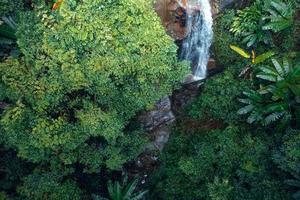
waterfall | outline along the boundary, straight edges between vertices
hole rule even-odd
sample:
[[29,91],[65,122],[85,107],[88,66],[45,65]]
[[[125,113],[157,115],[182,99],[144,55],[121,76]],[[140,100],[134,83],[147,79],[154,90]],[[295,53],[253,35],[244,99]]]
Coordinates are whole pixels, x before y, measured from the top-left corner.
[[[211,8],[209,0],[189,0],[187,5],[183,5],[182,0],[181,2],[182,6],[186,6],[187,14],[187,19],[186,23],[187,29],[189,33],[183,42],[182,47],[181,54],[180,56],[181,60],[186,60],[191,61],[192,65],[193,76],[193,80],[200,80],[206,77],[207,66],[209,58],[209,51],[212,41],[213,36],[213,32],[212,28],[213,22]],[[196,9],[196,14],[194,13]]]

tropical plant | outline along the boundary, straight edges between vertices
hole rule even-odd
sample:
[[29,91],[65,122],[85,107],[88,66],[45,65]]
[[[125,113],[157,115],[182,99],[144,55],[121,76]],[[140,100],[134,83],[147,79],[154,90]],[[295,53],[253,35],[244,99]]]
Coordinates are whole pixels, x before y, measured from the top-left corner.
[[265,1],[260,0],[256,0],[256,1],[253,5],[242,10],[238,10],[236,17],[233,18],[233,20],[230,31],[238,38],[242,38],[242,42],[246,44],[249,48],[250,47],[260,42],[267,44],[271,43],[271,36],[269,31],[263,29],[264,23],[263,16],[264,18],[264,11]]
[[[127,176],[122,183],[121,185],[118,180],[113,182],[111,180],[108,182],[108,186],[107,186],[109,198],[111,200],[139,200],[143,198],[147,192],[148,191],[140,191],[134,192],[137,190],[138,180],[139,179],[133,179],[131,182],[127,183]],[[108,200],[108,198],[103,197],[99,195],[92,195],[93,199],[94,200]]]
[[279,0],[272,0],[269,5],[269,7],[265,11],[269,14],[262,19],[264,19],[266,24],[262,27],[264,31],[265,30],[271,30],[275,32],[277,32],[290,28],[294,23],[294,15],[296,10],[295,7],[295,3],[293,2],[286,2]]
[[276,60],[272,58],[273,67],[267,66],[260,67],[261,72],[256,77],[262,80],[267,81],[268,84],[264,86],[262,84],[258,91],[252,90],[248,92],[244,92],[244,95],[248,98],[240,99],[238,100],[247,105],[238,111],[239,114],[246,114],[251,113],[247,120],[250,124],[254,122],[259,121],[264,125],[268,125],[280,119],[284,125],[294,119],[295,121],[298,116],[295,116],[295,109],[299,109],[300,85],[300,67],[299,63],[294,66],[289,65],[288,61],[284,60],[282,65]]
[[16,40],[15,31],[16,33],[17,25],[12,18],[8,17],[5,17],[5,21],[0,21],[0,44],[11,44],[15,42]]
[[143,196],[148,192],[146,191],[134,192],[136,189],[138,183],[138,179],[134,179],[127,185],[121,185],[118,181],[114,182],[111,182],[111,180],[108,184],[108,190],[110,197],[111,200],[139,200],[143,198]]
[[242,43],[244,43],[249,47],[257,45],[258,43],[271,44],[272,38],[271,31],[275,32],[279,32],[284,30],[290,27],[294,24],[294,16],[296,9],[297,2],[293,0],[286,1],[278,0],[256,0],[253,5],[242,10],[238,11],[236,16],[233,20],[230,31],[238,38],[242,38]]
[[251,54],[249,53],[245,50],[239,47],[234,45],[230,45],[230,48],[241,56],[249,60],[251,60],[251,63],[246,66],[242,71],[239,76],[242,76],[249,73],[252,67],[255,65],[262,63],[271,57],[275,55],[275,52],[271,51],[269,51],[258,56],[256,56],[256,54],[254,50],[251,51]]
[[239,47],[234,45],[230,45],[230,48],[237,53],[243,57],[249,59],[251,59],[251,63],[254,64],[259,64],[265,61],[269,58],[275,55],[275,52],[271,51],[269,51],[258,56],[256,56],[256,54],[254,50],[251,51],[251,54],[247,52],[243,49]]

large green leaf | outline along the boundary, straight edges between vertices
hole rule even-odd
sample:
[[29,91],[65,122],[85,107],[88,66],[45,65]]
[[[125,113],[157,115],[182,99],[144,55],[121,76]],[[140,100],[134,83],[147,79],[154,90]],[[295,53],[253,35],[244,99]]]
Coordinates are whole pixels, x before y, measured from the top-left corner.
[[265,61],[269,58],[275,55],[275,52],[271,51],[267,52],[258,56],[254,59],[254,64],[258,64],[263,62]]
[[263,74],[259,74],[257,75],[256,76],[256,77],[261,79],[273,82],[277,82],[277,77],[273,75]]
[[250,58],[251,56],[251,55],[241,48],[234,45],[230,45],[230,48],[240,55],[246,58]]
[[280,76],[284,76],[285,75],[284,70],[280,64],[276,59],[272,59],[272,62],[277,71]]
[[250,104],[251,105],[248,105],[244,107],[243,107],[240,109],[239,109],[237,113],[241,115],[247,114],[247,113],[251,112],[254,108],[254,106]]

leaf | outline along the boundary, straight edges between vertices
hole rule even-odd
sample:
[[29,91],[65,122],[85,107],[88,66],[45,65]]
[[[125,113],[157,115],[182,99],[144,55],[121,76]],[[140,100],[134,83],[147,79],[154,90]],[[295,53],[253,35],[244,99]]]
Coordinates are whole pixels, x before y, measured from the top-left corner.
[[251,104],[251,100],[249,99],[243,99],[239,98],[238,101],[245,104]]
[[0,44],[5,45],[10,45],[14,43],[15,42],[10,39],[5,38],[0,36]]
[[252,63],[256,62],[255,61],[256,55],[254,50],[251,51],[252,55]]
[[134,180],[128,184],[124,190],[124,197],[125,199],[130,197],[134,191],[137,185],[138,181],[136,178],[135,180]]
[[277,76],[277,73],[274,68],[271,68],[267,66],[262,66],[258,68],[260,69],[260,70],[265,73],[268,74],[272,75]]
[[143,198],[143,196],[149,191],[144,191],[135,196],[130,199],[131,200],[139,200]]
[[285,114],[285,111],[281,112],[276,112],[271,114],[266,117],[264,121],[265,121],[264,124],[267,125],[268,125],[276,121],[280,118]]
[[283,60],[283,67],[286,75],[287,74],[288,74],[290,70],[289,63],[287,59],[285,57]]
[[243,107],[240,109],[239,109],[237,113],[240,115],[242,115],[246,114],[250,112],[254,109],[254,106],[252,105],[248,105],[244,107]]
[[298,180],[288,179],[290,180],[286,180],[285,183],[291,186],[298,187],[300,188],[300,181]]
[[297,200],[299,200],[300,198],[300,191],[297,191],[297,192],[293,194],[293,198]]
[[259,115],[257,113],[253,113],[247,118],[247,122],[250,124],[251,124],[256,121],[260,119]]
[[285,75],[283,69],[279,63],[276,59],[272,59],[272,62],[277,71],[279,75],[284,76]]
[[267,52],[258,56],[254,59],[254,64],[258,64],[263,62],[269,58],[275,55],[275,52],[270,51],[268,52]]
[[261,79],[273,82],[277,82],[277,78],[272,75],[263,74],[259,74],[257,75],[256,76],[256,77]]
[[250,54],[247,53],[247,52],[240,48],[236,46],[232,45],[230,45],[230,48],[240,55],[244,57],[245,58],[250,58],[251,57]]

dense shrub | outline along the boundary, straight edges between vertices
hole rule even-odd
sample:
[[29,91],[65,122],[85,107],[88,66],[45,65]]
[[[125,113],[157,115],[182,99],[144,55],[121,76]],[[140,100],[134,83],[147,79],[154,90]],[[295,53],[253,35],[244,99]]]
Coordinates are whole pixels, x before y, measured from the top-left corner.
[[232,20],[235,15],[235,11],[233,10],[227,10],[224,14],[220,15],[215,19],[214,28],[214,33],[213,48],[214,56],[217,60],[218,64],[226,68],[231,68],[240,69],[244,66],[244,62],[240,59],[240,57],[233,52],[229,50],[229,45],[239,43],[238,39],[234,38],[234,35],[229,31],[232,21]]
[[289,189],[293,194],[294,199],[299,199],[300,197],[300,175],[299,177],[300,171],[299,167],[300,163],[300,131],[298,130],[287,130],[287,132],[283,139],[283,143],[282,145],[278,150],[274,151],[273,159],[278,165],[285,173],[281,173],[281,178]]
[[288,193],[284,193],[281,182],[273,177],[274,168],[271,162],[269,148],[269,143],[260,139],[261,138],[251,136],[250,132],[243,128],[239,128],[235,126],[230,126],[223,130],[215,130],[207,132],[200,132],[195,134],[183,133],[176,133],[171,140],[162,157],[164,163],[161,172],[160,180],[154,191],[161,199],[215,199],[226,199],[230,200],[235,199],[239,200],[244,199],[267,199],[271,200],[278,199],[289,199]]
[[209,79],[206,82],[200,96],[196,100],[188,109],[189,111],[189,115],[197,119],[211,119],[211,118],[219,120],[226,122],[238,122],[240,117],[236,113],[239,108],[239,103],[238,105],[237,99],[242,93],[244,91],[249,88],[250,82],[245,80],[239,79],[233,74],[232,70],[226,70],[225,72]]
[[0,17],[7,15],[9,15],[13,13],[19,9],[22,8],[22,4],[25,2],[21,0],[1,0],[0,3]]
[[18,42],[24,57],[18,60],[10,59],[0,65],[1,76],[8,92],[7,97],[12,104],[3,115],[1,123],[5,131],[6,143],[18,150],[18,155],[33,162],[49,161],[53,156],[57,157],[65,164],[71,164],[79,161],[95,170],[103,165],[116,170],[126,161],[133,158],[140,151],[134,147],[139,145],[140,137],[138,132],[124,133],[123,129],[130,118],[138,111],[143,109],[171,91],[173,85],[182,78],[186,68],[176,61],[176,48],[172,41],[165,33],[152,9],[150,3],[121,0],[112,2],[100,1],[87,1],[83,2],[65,1],[57,13],[49,13],[43,6],[34,12],[27,12],[23,14],[23,19],[20,23]]
[[18,192],[20,193],[23,198],[28,199],[39,200],[43,199],[56,200],[78,200],[82,199],[81,196],[81,190],[77,187],[75,182],[70,180],[63,180],[63,178],[60,174],[38,171],[24,178],[24,182],[22,186],[18,188]]
[[282,32],[284,35],[289,33],[295,23],[295,17],[296,8],[299,3],[295,0],[267,0],[263,1],[257,0],[251,5],[243,9],[238,11],[236,16],[233,18],[233,22],[230,31],[234,34],[236,38],[240,38],[243,43],[247,44],[247,47],[256,47],[261,44],[267,44],[273,46],[273,37],[272,33],[277,33]]
[[134,1],[128,0],[119,0],[113,1],[99,0],[75,1],[64,1],[57,10],[51,11],[44,1],[34,1],[34,6],[31,10],[21,13],[17,31],[18,43],[22,55],[18,58],[11,58],[0,64],[0,100],[5,101],[8,105],[1,116],[1,139],[7,146],[16,150],[19,157],[38,165],[39,171],[24,177],[24,184],[18,190],[21,195],[33,199],[80,199],[80,191],[74,179],[67,178],[74,174],[75,168],[80,173],[96,173],[103,169],[116,170],[121,169],[123,164],[135,158],[141,151],[145,140],[140,130],[129,130],[125,127],[138,111],[145,109],[153,104],[163,96],[170,94],[175,84],[179,82],[187,71],[187,66],[177,62],[176,52],[177,48],[170,37],[166,35],[158,17],[153,10],[151,2],[143,0]]

